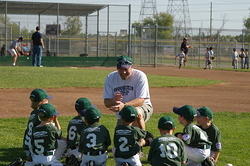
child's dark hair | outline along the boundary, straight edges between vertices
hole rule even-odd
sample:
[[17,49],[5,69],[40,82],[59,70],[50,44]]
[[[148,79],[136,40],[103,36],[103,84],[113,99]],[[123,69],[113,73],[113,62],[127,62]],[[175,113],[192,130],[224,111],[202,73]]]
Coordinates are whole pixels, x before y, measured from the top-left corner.
[[85,119],[85,120],[89,126],[90,125],[91,125],[97,122],[99,122],[99,118],[97,119],[90,119],[92,120],[88,119]]

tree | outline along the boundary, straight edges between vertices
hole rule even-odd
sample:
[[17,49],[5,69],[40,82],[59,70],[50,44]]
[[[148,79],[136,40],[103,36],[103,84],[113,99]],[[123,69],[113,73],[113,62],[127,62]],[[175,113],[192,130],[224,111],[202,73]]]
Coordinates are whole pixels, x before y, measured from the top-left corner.
[[80,35],[82,28],[82,23],[80,19],[80,16],[71,16],[67,17],[67,18],[64,24],[65,25],[65,29],[62,33],[62,34],[67,35]]
[[154,15],[152,18],[150,17],[145,18],[142,23],[138,23],[138,22],[133,23],[133,26],[135,29],[136,34],[140,34],[141,28],[140,30],[140,26],[147,27],[151,27],[145,31],[147,31],[153,33],[154,28],[152,27],[158,26],[158,30],[157,37],[160,39],[166,39],[172,37],[173,27],[173,18],[170,14],[166,13],[159,13],[158,15]]
[[243,40],[250,42],[250,17],[244,20],[244,25],[246,29],[245,34],[245,39]]

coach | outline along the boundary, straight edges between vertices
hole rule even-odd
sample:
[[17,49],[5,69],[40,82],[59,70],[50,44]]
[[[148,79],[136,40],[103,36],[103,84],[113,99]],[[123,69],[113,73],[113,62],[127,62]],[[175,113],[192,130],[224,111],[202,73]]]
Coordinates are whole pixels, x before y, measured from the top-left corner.
[[104,102],[105,106],[111,110],[111,111],[116,113],[118,119],[117,124],[121,123],[119,112],[126,105],[128,105],[136,107],[138,115],[136,122],[133,125],[145,130],[145,124],[149,119],[153,112],[153,108],[150,99],[148,80],[146,74],[139,70],[133,68],[132,66],[133,62],[131,57],[127,56],[120,56],[117,60],[117,70],[110,73],[106,78],[104,89]]
[[33,49],[32,60],[32,64],[33,66],[42,67],[41,63],[42,59],[42,50],[44,47],[44,43],[42,38],[42,34],[38,31],[40,31],[40,27],[38,25],[36,28],[36,32],[32,34],[32,39]]

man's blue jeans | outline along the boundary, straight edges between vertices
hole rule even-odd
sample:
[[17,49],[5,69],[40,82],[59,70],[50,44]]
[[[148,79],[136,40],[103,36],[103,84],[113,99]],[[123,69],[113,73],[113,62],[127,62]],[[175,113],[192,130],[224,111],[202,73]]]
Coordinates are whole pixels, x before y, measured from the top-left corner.
[[33,66],[37,66],[40,67],[41,66],[42,54],[42,46],[38,45],[34,45],[33,48],[32,60],[32,64]]

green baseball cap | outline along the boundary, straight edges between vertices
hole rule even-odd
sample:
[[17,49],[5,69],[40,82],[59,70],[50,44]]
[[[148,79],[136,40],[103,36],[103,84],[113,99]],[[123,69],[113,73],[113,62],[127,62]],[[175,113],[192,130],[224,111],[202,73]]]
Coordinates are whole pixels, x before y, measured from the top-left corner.
[[125,106],[119,113],[119,114],[124,121],[129,122],[133,122],[136,118],[138,114],[136,108],[133,106]]
[[31,92],[30,96],[30,100],[34,102],[39,102],[43,100],[43,99],[47,99],[50,98],[45,90],[41,89],[35,89]]
[[182,116],[187,120],[193,121],[191,120],[195,119],[193,118],[197,116],[196,109],[193,107],[189,105],[184,105],[184,106],[177,108],[179,107],[174,107],[173,110],[173,112],[181,116]]
[[117,68],[126,68],[126,69],[130,67],[133,63],[133,61],[131,57],[127,56],[119,56],[117,60]]
[[38,112],[38,116],[41,118],[50,118],[58,114],[55,108],[52,104],[50,104],[46,103],[48,104],[43,104],[39,107]]
[[175,122],[173,118],[169,116],[164,116],[160,118],[158,122],[158,128],[160,129],[169,130],[175,128]]
[[78,98],[75,103],[75,108],[78,113],[82,116],[84,116],[85,112],[87,108],[92,107],[91,101],[87,98]]
[[209,117],[207,118],[211,119],[213,118],[213,114],[212,110],[208,107],[203,106],[203,107],[198,108],[197,111],[197,116]]
[[98,109],[93,107],[90,107],[86,109],[85,114],[84,116],[86,120],[95,120],[100,118],[101,117],[101,113]]

